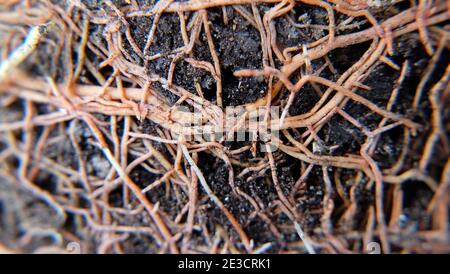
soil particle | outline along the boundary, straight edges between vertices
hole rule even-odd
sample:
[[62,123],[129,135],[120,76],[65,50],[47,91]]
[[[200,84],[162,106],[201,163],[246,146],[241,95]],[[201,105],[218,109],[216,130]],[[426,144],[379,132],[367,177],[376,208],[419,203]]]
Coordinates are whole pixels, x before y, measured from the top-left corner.
[[86,168],[87,168],[87,172],[90,173],[95,174],[97,177],[102,178],[106,178],[106,177],[110,170],[111,166],[111,165],[107,159],[105,158],[100,154],[96,154],[91,157]]

